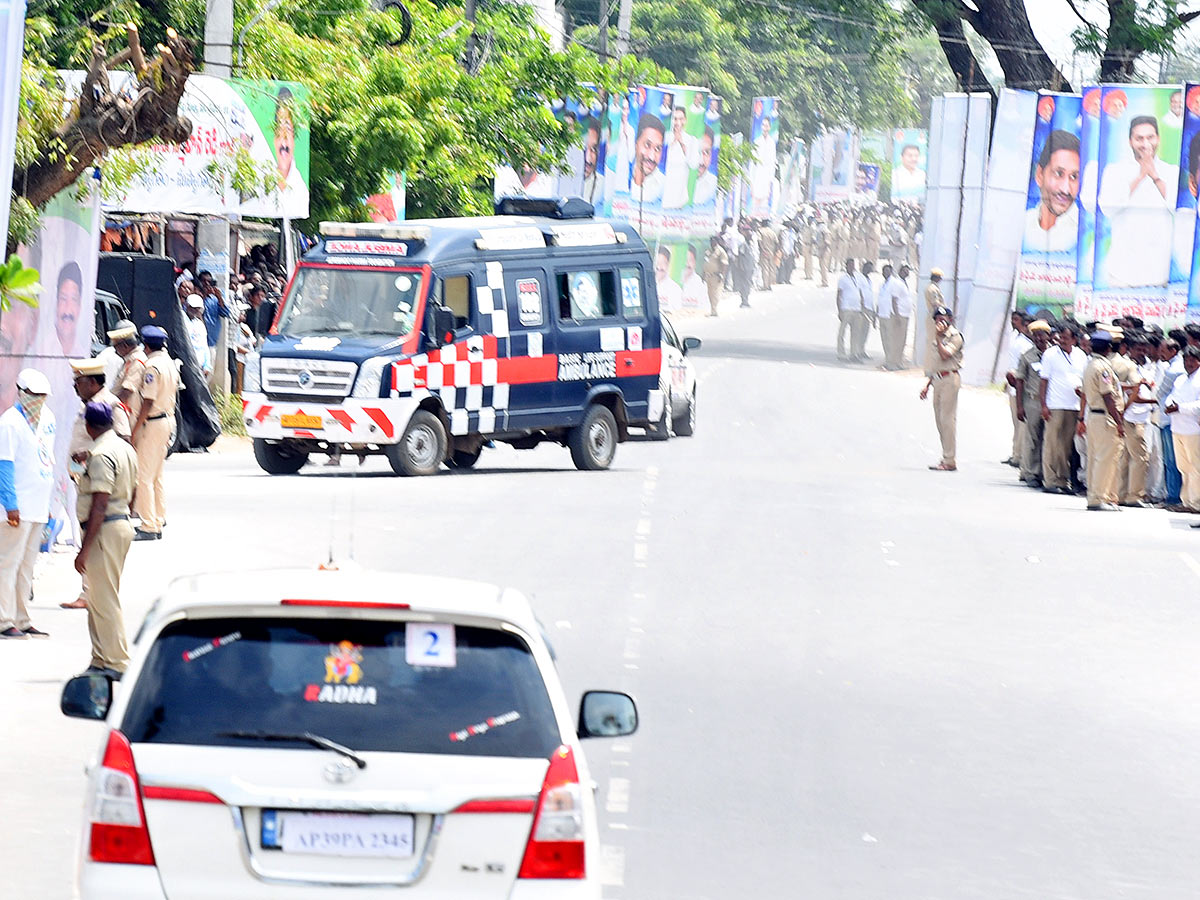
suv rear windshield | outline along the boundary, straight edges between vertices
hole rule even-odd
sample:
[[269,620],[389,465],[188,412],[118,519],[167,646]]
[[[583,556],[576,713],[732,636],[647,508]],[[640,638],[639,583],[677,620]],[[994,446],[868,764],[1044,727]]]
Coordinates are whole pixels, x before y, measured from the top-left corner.
[[308,731],[356,750],[511,757],[548,758],[561,741],[544,683],[528,647],[514,634],[488,628],[455,626],[453,666],[412,665],[405,660],[426,645],[406,645],[406,623],[339,619],[224,618],[180,621],[167,626],[157,638],[134,690],[121,727],[132,742],[246,747],[246,738],[229,736],[230,732],[298,735]]

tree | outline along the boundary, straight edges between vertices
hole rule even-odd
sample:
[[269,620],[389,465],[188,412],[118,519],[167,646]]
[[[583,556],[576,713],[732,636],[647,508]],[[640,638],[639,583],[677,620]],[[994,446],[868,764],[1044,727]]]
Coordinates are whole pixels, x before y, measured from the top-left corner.
[[[1100,4],[1085,0],[1068,0],[1069,6],[1082,24],[1074,34],[1077,49],[1100,56],[1099,80],[1103,83],[1136,81],[1135,63],[1145,54],[1163,54],[1171,51],[1187,25],[1200,16],[1200,10],[1180,12],[1178,0],[1144,0],[1140,5],[1134,0],[1106,0]],[[1102,26],[1093,6],[1102,5],[1107,13],[1107,27]]]

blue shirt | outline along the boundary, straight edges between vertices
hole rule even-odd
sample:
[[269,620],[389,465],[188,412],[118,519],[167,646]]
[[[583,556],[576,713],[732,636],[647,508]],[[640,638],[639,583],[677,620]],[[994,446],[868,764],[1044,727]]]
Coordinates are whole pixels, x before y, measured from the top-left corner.
[[230,312],[227,306],[222,310],[216,295],[204,296],[204,312],[203,316],[207,334],[208,345],[212,347],[216,345],[220,331],[220,318],[230,318]]

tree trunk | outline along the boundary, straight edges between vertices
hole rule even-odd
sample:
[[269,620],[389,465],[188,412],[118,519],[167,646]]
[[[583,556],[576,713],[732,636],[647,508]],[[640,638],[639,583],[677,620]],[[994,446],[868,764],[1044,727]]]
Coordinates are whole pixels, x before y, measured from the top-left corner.
[[[992,46],[1003,71],[1007,87],[1031,90],[1042,89],[1072,91],[1070,83],[1049,58],[1033,33],[1025,8],[1025,0],[978,0],[969,6],[965,0],[913,0],[914,4],[937,29],[942,48],[952,69],[966,86],[967,80],[963,65],[968,59],[978,69],[977,61],[966,44],[962,26],[964,21]],[[957,32],[950,27],[951,20],[959,20]],[[1134,0],[1109,0],[1113,2],[1133,4]]]
[[[176,145],[188,140],[193,124],[177,112],[187,78],[196,67],[190,49],[174,30],[168,30],[168,47],[158,46],[156,58],[146,62],[135,25],[128,25],[129,47],[107,60],[102,47],[96,45],[76,109],[30,166],[14,172],[13,188],[37,209],[68,187],[107,150],[157,140]],[[128,61],[132,63],[136,79],[129,96],[112,92],[108,79],[109,68]]]
[[1127,83],[1134,79],[1136,61],[1145,48],[1139,41],[1135,19],[1137,12],[1135,0],[1108,0],[1110,22],[1106,35],[1105,49],[1100,62],[1100,83]]
[[995,94],[966,38],[962,20],[956,10],[951,9],[941,0],[914,0],[914,4],[934,25],[941,48],[951,69],[958,81],[959,89],[969,93],[984,92],[992,97],[994,106]]

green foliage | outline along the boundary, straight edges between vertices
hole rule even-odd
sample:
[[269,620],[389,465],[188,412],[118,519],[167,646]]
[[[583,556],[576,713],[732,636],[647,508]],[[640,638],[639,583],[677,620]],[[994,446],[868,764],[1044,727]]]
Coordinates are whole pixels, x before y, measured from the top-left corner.
[[213,398],[219,412],[221,433],[245,437],[247,433],[243,416],[243,407],[242,400],[240,395],[229,393],[218,387],[213,390]]
[[12,254],[6,263],[0,266],[0,311],[9,311],[14,301],[19,301],[36,308],[41,290],[39,271],[24,266],[16,254]]

